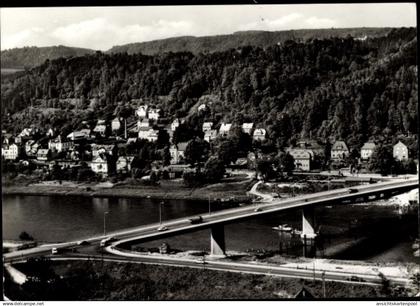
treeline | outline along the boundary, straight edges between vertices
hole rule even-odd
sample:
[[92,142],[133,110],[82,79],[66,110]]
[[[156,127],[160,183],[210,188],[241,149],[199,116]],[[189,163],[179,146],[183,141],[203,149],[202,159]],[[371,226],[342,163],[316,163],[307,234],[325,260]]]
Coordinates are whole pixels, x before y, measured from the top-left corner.
[[115,46],[108,50],[107,53],[124,53],[133,54],[140,53],[149,55],[153,55],[166,52],[191,52],[195,54],[203,53],[222,52],[231,49],[247,46],[256,46],[264,48],[290,40],[299,41],[303,42],[312,39],[327,39],[333,37],[343,38],[347,36],[351,36],[356,38],[384,36],[395,29],[387,28],[341,28],[339,29],[307,29],[279,31],[241,31],[226,35],[222,35],[195,37],[189,36],[178,37],[156,40],[152,41]]
[[[156,103],[168,118],[185,117],[198,129],[203,121],[243,123],[252,122],[267,129],[269,146],[281,148],[300,137],[311,137],[325,140],[331,137],[345,139],[350,146],[360,146],[371,137],[393,138],[400,134],[417,134],[417,90],[416,28],[406,29],[392,30],[386,37],[355,41],[352,37],[309,40],[303,43],[290,40],[281,45],[274,45],[267,48],[247,47],[209,54],[194,55],[188,52],[163,54],[154,56],[119,54],[109,55],[101,53],[68,59],[63,58],[46,62],[14,80],[3,80],[1,90],[3,114],[13,114],[41,101],[50,107],[63,106],[64,99],[76,99],[78,104],[67,104],[65,108],[85,110],[93,105],[95,114],[106,112],[111,115],[120,101],[128,105],[133,98]],[[190,110],[203,101],[209,106],[207,111],[198,115]]]
[[94,50],[79,48],[63,46],[59,45],[60,46],[44,47],[33,47],[15,48],[1,51],[1,68],[31,68],[40,65],[48,59],[54,59],[62,57],[82,56],[86,54],[94,53]]

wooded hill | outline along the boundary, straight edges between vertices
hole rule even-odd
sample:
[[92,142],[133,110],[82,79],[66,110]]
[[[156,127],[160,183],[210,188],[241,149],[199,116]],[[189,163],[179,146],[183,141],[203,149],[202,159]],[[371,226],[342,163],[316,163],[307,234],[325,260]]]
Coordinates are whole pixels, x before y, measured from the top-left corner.
[[[190,52],[194,54],[210,52],[218,52],[240,47],[245,46],[258,46],[263,48],[283,42],[287,40],[304,41],[316,38],[321,39],[333,37],[345,37],[349,35],[356,38],[384,36],[391,31],[391,28],[345,28],[343,29],[294,30],[269,32],[267,31],[251,31],[237,32],[232,34],[200,37],[186,36],[115,46],[105,52],[108,53],[122,53],[126,52],[130,54],[140,53],[148,55],[153,55],[168,52]],[[26,67],[31,68],[40,65],[47,59],[52,60],[61,57],[67,57],[80,56],[94,53],[94,50],[60,46],[52,47],[30,47],[9,49],[1,52],[1,68],[21,68]]]
[[[76,128],[81,118],[77,118],[77,113],[83,110],[93,115],[112,116],[119,101],[129,105],[133,98],[153,102],[162,108],[167,119],[187,116],[191,126],[200,129],[203,120],[211,120],[215,122],[230,121],[235,123],[252,122],[267,129],[270,144],[281,149],[292,139],[309,136],[324,140],[328,137],[345,139],[350,146],[359,146],[371,137],[394,137],[400,134],[417,134],[417,72],[416,51],[417,41],[415,28],[391,30],[386,36],[357,41],[351,37],[322,39],[310,39],[304,42],[288,41],[265,48],[248,46],[219,52],[195,55],[189,52],[168,53],[152,56],[122,53],[114,54],[97,53],[69,59],[62,58],[47,62],[14,79],[2,80],[1,94],[4,114],[17,112],[42,101],[45,106],[59,108],[72,112],[72,128]],[[43,126],[56,125],[58,129],[63,128],[63,121],[51,116],[39,116],[30,120]],[[200,102],[206,102],[210,110],[199,115],[191,110]],[[4,121],[14,128],[18,123],[10,119]],[[63,103],[65,99],[76,99],[77,104]]]
[[79,48],[62,46],[42,47],[33,47],[15,48],[1,51],[1,68],[31,68],[39,65],[43,63],[48,59],[50,60],[62,57],[69,57],[82,56],[86,54],[94,53],[94,50]]

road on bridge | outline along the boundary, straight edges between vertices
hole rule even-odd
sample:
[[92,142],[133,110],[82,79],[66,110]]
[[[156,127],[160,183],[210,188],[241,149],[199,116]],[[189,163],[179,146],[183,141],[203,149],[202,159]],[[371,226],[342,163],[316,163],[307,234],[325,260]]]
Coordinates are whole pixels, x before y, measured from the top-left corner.
[[[357,188],[358,193],[349,193],[349,188],[339,189],[300,196],[288,199],[273,199],[273,201],[260,204],[257,211],[255,206],[247,206],[219,211],[209,214],[202,215],[203,222],[198,224],[193,224],[188,220],[194,216],[191,216],[167,221],[161,224],[169,229],[165,231],[156,231],[160,224],[156,223],[110,233],[106,236],[102,235],[84,239],[92,245],[99,245],[99,242],[106,237],[112,236],[119,240],[113,243],[115,247],[122,243],[135,241],[139,243],[168,237],[213,227],[217,225],[221,225],[245,220],[279,212],[288,209],[296,209],[308,206],[321,205],[330,205],[334,202],[337,202],[381,192],[388,192],[395,191],[404,192],[418,187],[418,179],[410,179],[397,181],[352,187],[353,189]],[[20,258],[25,258],[47,254],[51,253],[51,248],[84,248],[85,246],[78,245],[77,241],[63,243],[44,245],[30,249],[3,254],[4,261]]]

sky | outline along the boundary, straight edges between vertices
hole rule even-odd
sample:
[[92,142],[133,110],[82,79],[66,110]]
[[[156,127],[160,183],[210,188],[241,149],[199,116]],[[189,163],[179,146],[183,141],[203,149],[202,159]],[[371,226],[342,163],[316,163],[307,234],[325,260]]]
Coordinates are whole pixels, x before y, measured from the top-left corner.
[[230,34],[237,31],[256,30],[277,31],[282,30],[301,29],[363,27],[403,27],[416,26],[416,10],[415,3],[376,3],[372,4],[327,4],[269,5],[167,6],[97,7],[1,8],[1,50],[27,46],[42,46],[64,45],[105,51],[113,46],[178,36],[201,36],[223,34]]

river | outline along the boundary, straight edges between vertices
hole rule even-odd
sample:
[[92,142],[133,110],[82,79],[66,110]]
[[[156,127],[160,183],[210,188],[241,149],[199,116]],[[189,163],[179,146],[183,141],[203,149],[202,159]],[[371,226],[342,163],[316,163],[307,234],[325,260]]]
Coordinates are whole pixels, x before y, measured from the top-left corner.
[[[158,222],[159,218],[159,200],[147,199],[134,199],[96,198],[65,196],[2,196],[3,222],[3,239],[16,240],[22,231],[26,231],[38,241],[47,242],[57,242],[75,240],[103,233],[104,221],[104,212],[109,212],[106,216],[106,232]],[[363,243],[341,251],[331,256],[332,258],[380,261],[399,261],[420,262],[412,254],[410,241],[416,234],[416,217],[414,212],[402,217],[394,205],[370,205],[360,204],[316,208],[317,222],[324,239],[324,248],[327,250],[341,244],[363,237]],[[280,237],[279,232],[273,231],[271,227],[286,223],[297,229],[301,227],[301,211],[295,210],[245,222],[227,225],[225,229],[227,251],[244,251],[252,249],[279,250],[290,255],[301,255],[301,247],[292,245],[289,240]],[[208,213],[208,201],[166,200],[162,208],[162,219],[165,220],[198,214]],[[203,230],[198,232],[165,239],[172,248],[183,250],[209,250],[209,230]],[[156,247],[164,241],[157,241],[146,244],[147,247]],[[219,203],[212,203],[211,207],[213,211],[222,209]]]

